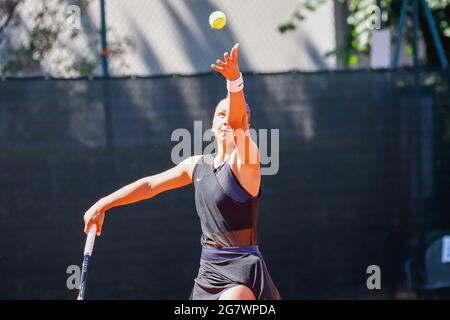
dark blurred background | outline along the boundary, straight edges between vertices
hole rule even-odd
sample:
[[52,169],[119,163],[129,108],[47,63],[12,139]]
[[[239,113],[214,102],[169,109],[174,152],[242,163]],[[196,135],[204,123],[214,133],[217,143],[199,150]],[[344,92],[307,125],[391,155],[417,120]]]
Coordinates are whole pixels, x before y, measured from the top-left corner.
[[[416,297],[406,288],[405,259],[420,255],[427,245],[427,235],[449,227],[449,186],[450,102],[448,74],[434,70],[422,72],[416,88],[414,72],[405,70],[394,73],[388,71],[305,74],[297,73],[262,75],[246,74],[246,92],[253,111],[253,128],[280,128],[280,167],[277,175],[262,177],[263,191],[259,224],[260,247],[267,261],[268,267],[284,298],[390,298]],[[192,129],[194,119],[210,124],[215,104],[225,93],[222,78],[211,75],[192,77],[170,77],[141,79],[53,80],[29,79],[4,82],[0,87],[2,106],[0,201],[2,249],[0,260],[1,298],[70,299],[76,294],[66,288],[66,267],[81,264],[84,240],[82,215],[95,201],[128,183],[171,167],[171,148],[177,143],[169,140],[174,127]],[[103,234],[97,241],[91,266],[87,297],[94,298],[183,299],[188,297],[197,271],[200,251],[200,227],[194,204],[193,188],[189,186],[162,194],[152,199],[108,211]],[[381,270],[381,290],[368,290],[366,268],[377,264]],[[185,86],[189,86],[189,95],[181,94]]]

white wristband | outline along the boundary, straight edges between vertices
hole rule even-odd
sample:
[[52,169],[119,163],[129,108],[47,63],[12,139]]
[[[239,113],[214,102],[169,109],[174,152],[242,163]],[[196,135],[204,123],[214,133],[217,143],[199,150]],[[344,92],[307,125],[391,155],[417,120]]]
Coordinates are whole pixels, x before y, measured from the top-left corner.
[[242,74],[241,72],[239,78],[233,81],[231,81],[227,80],[227,89],[228,91],[233,93],[241,91],[244,87],[244,86]]

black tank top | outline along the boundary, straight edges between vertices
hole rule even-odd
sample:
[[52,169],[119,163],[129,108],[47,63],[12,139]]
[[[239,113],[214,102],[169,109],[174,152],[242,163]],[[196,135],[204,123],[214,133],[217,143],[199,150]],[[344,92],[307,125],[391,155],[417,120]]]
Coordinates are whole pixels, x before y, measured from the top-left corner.
[[195,189],[195,197],[196,209],[201,222],[202,233],[201,240],[202,246],[209,247],[229,247],[257,245],[257,221],[261,189],[256,197],[251,196],[240,184],[232,171],[228,160],[215,170],[213,166],[214,155],[203,155],[196,165],[193,172],[193,182]]

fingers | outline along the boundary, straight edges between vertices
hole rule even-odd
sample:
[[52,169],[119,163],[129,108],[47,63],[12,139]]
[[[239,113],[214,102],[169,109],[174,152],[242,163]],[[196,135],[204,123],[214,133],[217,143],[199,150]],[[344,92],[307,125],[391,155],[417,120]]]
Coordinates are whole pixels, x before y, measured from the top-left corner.
[[97,225],[97,230],[96,235],[99,236],[101,235],[103,225],[104,217],[103,217],[98,220],[91,220],[86,224],[85,225],[84,232],[86,235],[90,232],[89,231],[93,225]]
[[105,216],[104,213],[104,212],[101,213],[93,217],[89,216],[85,216],[84,223],[85,221],[84,232],[87,235],[89,232],[92,226],[95,225],[97,226],[97,230],[96,235],[98,236],[101,234]]
[[238,42],[233,48],[231,52],[231,59],[233,60],[237,60],[238,56],[238,52],[240,44]]
[[225,63],[222,61],[218,59],[216,62],[218,66],[223,67],[225,66]]
[[224,61],[219,60],[216,60],[216,64],[211,64],[211,68],[216,71],[220,73],[226,78],[233,77],[233,76],[236,72],[235,68],[239,68],[237,58],[238,60],[238,55],[239,43],[236,43],[234,47],[232,49],[230,54],[227,52],[224,53]]
[[93,221],[87,221],[89,222],[85,223],[84,233],[87,235],[93,223],[91,222]]
[[106,215],[102,214],[99,219],[97,223],[97,236],[100,236],[102,232],[103,225],[105,216]]
[[222,73],[224,70],[224,68],[217,66],[213,64],[211,64],[211,68],[216,71],[220,73]]

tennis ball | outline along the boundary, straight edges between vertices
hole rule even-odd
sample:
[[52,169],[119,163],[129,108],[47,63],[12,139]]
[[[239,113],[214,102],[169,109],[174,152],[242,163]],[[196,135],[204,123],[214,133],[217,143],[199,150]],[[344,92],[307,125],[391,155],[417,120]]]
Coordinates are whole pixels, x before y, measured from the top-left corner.
[[209,23],[211,27],[215,29],[219,29],[223,28],[226,24],[226,20],[227,20],[226,16],[223,12],[219,11],[214,11],[216,12],[211,13],[209,17]]

